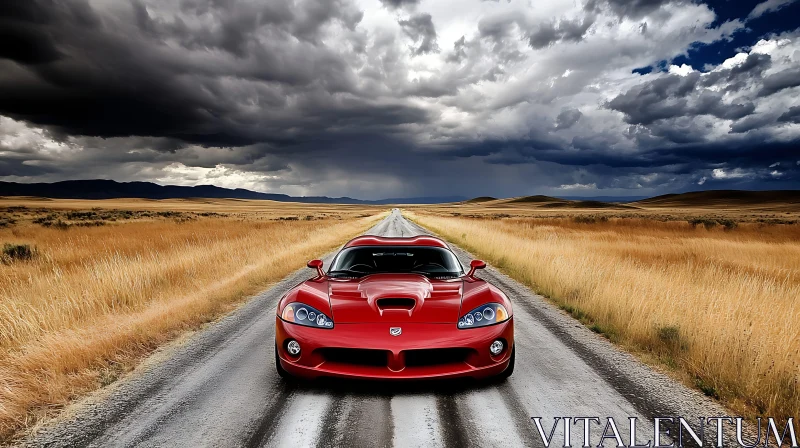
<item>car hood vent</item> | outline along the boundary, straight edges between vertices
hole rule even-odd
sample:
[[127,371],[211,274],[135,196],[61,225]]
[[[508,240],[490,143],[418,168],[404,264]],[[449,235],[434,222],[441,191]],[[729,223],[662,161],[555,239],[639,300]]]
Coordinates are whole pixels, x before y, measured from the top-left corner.
[[383,298],[375,300],[379,309],[384,310],[394,309],[405,310],[412,310],[416,304],[415,300],[411,298]]
[[408,322],[431,323],[457,323],[461,302],[463,282],[433,282],[424,276],[413,274],[375,274],[357,281],[329,282],[329,294],[333,318],[336,323],[399,323]]

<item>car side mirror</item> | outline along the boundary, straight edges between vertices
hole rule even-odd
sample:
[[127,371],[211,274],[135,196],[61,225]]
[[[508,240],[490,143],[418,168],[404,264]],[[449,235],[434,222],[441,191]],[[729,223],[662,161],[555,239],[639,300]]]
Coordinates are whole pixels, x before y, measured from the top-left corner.
[[483,269],[486,267],[486,263],[484,261],[475,259],[477,260],[472,260],[470,264],[470,269],[467,275],[467,276],[472,277],[474,277],[475,271],[479,269]]
[[318,259],[316,259],[308,261],[307,266],[308,267],[316,270],[319,277],[323,277],[325,275],[322,269],[323,265],[323,261]]

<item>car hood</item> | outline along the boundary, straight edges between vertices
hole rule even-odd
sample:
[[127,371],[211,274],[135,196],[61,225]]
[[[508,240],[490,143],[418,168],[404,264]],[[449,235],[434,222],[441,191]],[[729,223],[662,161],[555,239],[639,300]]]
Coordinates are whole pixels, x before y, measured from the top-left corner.
[[329,285],[329,296],[333,321],[337,324],[354,323],[454,323],[458,321],[464,282],[460,279],[444,280],[431,280],[424,276],[415,274],[377,274],[354,280],[330,280]]

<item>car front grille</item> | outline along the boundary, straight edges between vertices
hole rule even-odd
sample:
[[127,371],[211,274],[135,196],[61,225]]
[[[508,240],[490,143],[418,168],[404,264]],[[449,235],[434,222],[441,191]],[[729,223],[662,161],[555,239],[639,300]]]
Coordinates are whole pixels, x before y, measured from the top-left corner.
[[[361,366],[378,367],[388,367],[391,353],[386,350],[338,348],[326,348],[318,350],[326,362]],[[444,348],[440,349],[420,349],[403,351],[405,367],[423,367],[462,363],[466,361],[472,350],[466,348]]]
[[405,351],[405,365],[409,367],[419,367],[458,363],[465,362],[469,354],[470,350],[466,348],[445,348],[441,349],[427,349],[411,350]]
[[323,358],[328,362],[347,364],[384,367],[388,365],[388,352],[384,350],[356,349],[339,348],[328,348],[320,350]]

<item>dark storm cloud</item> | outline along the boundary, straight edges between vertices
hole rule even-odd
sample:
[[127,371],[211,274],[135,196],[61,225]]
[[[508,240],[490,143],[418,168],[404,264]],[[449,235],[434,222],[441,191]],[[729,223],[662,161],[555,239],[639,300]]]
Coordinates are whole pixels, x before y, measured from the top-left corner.
[[[780,167],[782,179],[790,179],[798,150],[796,143],[773,143],[776,131],[791,135],[800,116],[790,91],[797,77],[786,51],[774,50],[775,57],[754,53],[733,67],[684,76],[661,74],[623,76],[634,62],[689,51],[659,36],[704,39],[715,31],[677,13],[666,31],[667,1],[598,0],[563,8],[567,15],[544,21],[519,1],[510,5],[464,4],[466,18],[476,11],[492,10],[476,23],[462,23],[420,12],[421,0],[379,0],[364,15],[352,0],[131,0],[30,0],[0,2],[0,176],[53,180],[81,177],[215,182],[215,170],[239,170],[238,176],[254,176],[257,188],[274,191],[297,185],[290,193],[344,195],[369,198],[434,194],[515,195],[543,187],[596,185],[600,188],[682,188],[718,168],[747,170],[749,180],[771,175],[764,161],[786,160]],[[647,16],[646,33],[622,33],[608,46],[606,29],[618,26],[622,18],[635,20]],[[435,24],[459,31],[438,56],[439,44]],[[48,149],[52,139],[64,144],[57,152]],[[41,133],[28,140],[3,137]],[[30,126],[27,134],[16,127]]]
[[758,115],[754,115],[748,116],[731,124],[731,133],[742,133],[761,128],[775,122],[775,117],[768,114],[760,114]]
[[680,145],[691,144],[699,144],[705,142],[711,130],[708,123],[701,120],[697,120],[694,116],[683,116],[659,121],[643,127],[646,131],[647,139],[641,138],[645,135],[640,134],[638,142],[641,147],[646,148],[668,144],[676,144]]
[[[60,1],[32,0],[24,2],[2,2],[0,18],[0,114],[51,128],[56,133],[105,137],[132,136],[161,136],[204,145],[237,146],[264,141],[283,146],[348,126],[379,128],[428,120],[427,114],[419,108],[397,102],[389,103],[366,98],[356,89],[357,77],[345,55],[321,43],[325,28],[334,24],[352,30],[364,15],[344,0],[310,1],[291,9],[283,2],[269,2],[221,0],[183,0],[181,15],[170,18],[151,16],[143,3],[121,4],[114,14],[95,9],[85,0]],[[429,51],[436,41],[429,15],[412,22],[413,31],[421,36],[420,52]],[[194,26],[191,20],[214,20],[214,26]],[[349,97],[334,97],[339,93],[348,93]]]
[[614,98],[606,104],[606,107],[623,113],[627,123],[648,125],[658,120],[680,117],[708,115],[723,119],[740,119],[754,112],[755,104],[747,99],[736,102],[723,102],[724,93],[704,87],[706,83],[696,71],[685,76],[672,74],[660,76],[654,80],[636,86]]
[[413,7],[419,4],[420,0],[380,0],[383,5],[389,8],[396,9],[404,7]]
[[478,26],[479,37],[483,41],[490,44],[492,56],[502,58],[497,62],[504,63],[518,61],[525,58],[516,48],[516,43],[522,35],[530,48],[537,49],[543,49],[564,42],[581,42],[595,21],[595,14],[584,14],[580,17],[571,19],[563,18],[544,21],[534,25],[529,24],[522,16],[515,14],[502,13],[485,17],[479,21]]
[[585,5],[586,11],[597,11],[603,8],[609,8],[612,12],[621,17],[628,17],[634,19],[638,19],[659,9],[663,6],[669,3],[680,3],[674,0],[589,0]]
[[518,17],[511,15],[495,15],[487,17],[481,19],[478,24],[478,31],[481,38],[487,39],[496,42],[501,42],[512,36],[512,32],[518,25]]
[[575,109],[564,109],[556,118],[555,129],[567,129],[573,126],[579,121],[583,114],[579,110]]
[[649,82],[638,85],[612,99],[606,106],[611,109],[624,113],[628,123],[635,124],[648,124],[660,119],[684,115],[688,105],[686,96],[694,90],[699,78],[699,74],[692,74],[688,76],[666,75]]
[[800,67],[788,69],[771,75],[764,79],[763,87],[759,93],[759,96],[768,96],[788,88],[800,86]]
[[[432,98],[437,98],[445,96],[451,96],[457,94],[459,85],[455,80],[451,80],[446,78],[435,78],[433,79],[416,80],[411,82],[409,87],[403,92],[409,96]],[[419,121],[422,121],[422,116]]]
[[[634,87],[610,100],[605,107],[623,113],[626,122],[638,126],[629,134],[639,145],[647,147],[669,142],[682,145],[697,144],[706,140],[708,122],[695,121],[692,117],[705,116],[734,121],[730,127],[730,133],[741,134],[770,125],[776,121],[775,114],[754,114],[756,109],[755,99],[750,92],[754,90],[763,92],[770,77],[764,78],[764,72],[773,65],[770,55],[752,53],[742,62],[730,68],[721,68],[704,74],[693,72],[683,76],[675,74],[664,74]],[[783,86],[785,78],[780,78]]]
[[581,19],[561,19],[557,21],[546,22],[541,24],[537,29],[529,34],[528,38],[528,42],[531,47],[535,49],[540,49],[561,41],[572,42],[578,42],[582,40],[585,34],[595,20],[593,15],[586,15]]
[[0,176],[43,176],[53,172],[54,170],[47,168],[49,167],[32,166],[23,159],[22,160],[18,159],[17,160],[4,157],[2,161],[0,161]]
[[[211,15],[218,20],[219,26],[200,30],[188,28],[180,21],[162,23],[156,20],[147,28],[155,28],[157,24],[164,32],[184,37],[187,44],[211,45],[236,54],[243,54],[245,47],[252,50],[258,48],[258,42],[253,41],[253,34],[263,27],[271,27],[270,30],[289,34],[296,38],[312,42],[318,42],[323,26],[337,20],[349,29],[353,29],[363,18],[363,13],[355,8],[348,2],[340,0],[289,2],[291,1],[273,2],[238,0],[184,0],[180,3],[182,11],[189,18]],[[137,18],[141,18],[143,7],[137,9]]]
[[558,141],[539,138],[520,139],[488,140],[461,145],[458,150],[447,155],[451,157],[479,158],[491,164],[511,165],[534,164],[546,162],[575,167],[602,166],[620,168],[649,167],[655,165],[655,162],[639,155],[624,154],[601,150],[602,146],[597,145],[598,140],[590,141],[585,147],[579,143],[579,148],[571,147]]
[[438,52],[439,48],[437,44],[437,36],[433,22],[430,14],[421,13],[414,15],[408,19],[398,21],[405,34],[414,41],[416,47],[412,47],[412,53],[416,55]]
[[796,159],[800,146],[799,142],[765,142],[762,136],[755,135],[735,142],[728,142],[720,143],[708,142],[700,144],[658,148],[647,152],[647,157],[664,164],[673,163],[688,163],[695,167],[710,168],[720,163],[724,163],[745,168],[763,167],[766,161]]
[[459,63],[468,57],[465,50],[466,46],[466,40],[464,35],[459,40],[455,41],[453,47],[453,52],[449,54],[446,59],[449,62]]
[[633,154],[608,148],[615,143],[615,136],[599,134],[586,138],[578,137],[567,146],[555,141],[536,138],[511,140],[489,140],[461,146],[458,151],[450,153],[447,157],[477,158],[491,164],[513,165],[550,163],[562,166],[582,167],[592,171],[605,171],[614,170],[618,173],[651,172],[686,174],[718,168],[723,164],[748,169],[762,169],[766,160],[796,160],[800,145],[796,142],[765,142],[762,135],[754,135],[731,142],[716,142],[703,140],[689,141],[685,144],[678,145],[671,143],[642,149]]
[[55,47],[44,32],[30,27],[33,22],[32,18],[25,17],[23,11],[16,11],[17,16],[11,16],[15,11],[7,11],[11,7],[6,3],[0,7],[0,57],[14,59],[26,64],[32,65],[52,62],[60,58],[61,54]]
[[800,124],[800,106],[795,106],[788,108],[790,109],[778,117],[778,121],[786,123],[796,123]]
[[747,84],[754,81],[758,82],[763,77],[763,73],[773,64],[770,56],[765,54],[752,53],[746,58],[744,62],[729,69],[722,69],[708,73],[699,81],[699,85],[703,87],[710,87],[724,84],[724,90],[727,92],[733,92],[741,90],[745,88]]

